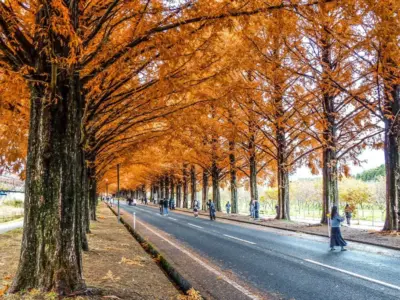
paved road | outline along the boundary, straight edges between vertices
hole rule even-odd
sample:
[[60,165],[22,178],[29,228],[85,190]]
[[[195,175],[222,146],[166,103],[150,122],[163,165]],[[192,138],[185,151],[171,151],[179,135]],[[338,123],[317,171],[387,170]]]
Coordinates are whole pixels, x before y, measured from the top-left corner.
[[363,251],[329,252],[327,243],[318,241],[290,236],[285,233],[270,232],[252,227],[219,222],[212,222],[206,219],[197,218],[179,213],[170,213],[168,217],[159,215],[157,208],[144,206],[134,207],[121,204],[124,209],[130,212],[136,211],[137,218],[171,235],[177,240],[192,248],[200,255],[214,262],[223,270],[233,271],[240,279],[254,286],[261,291],[280,294],[286,299],[306,300],[319,299],[400,299],[400,271],[398,267],[400,263],[399,256],[395,257]]
[[21,220],[17,220],[19,221],[15,221],[4,223],[0,223],[0,234],[22,227],[23,227],[23,221]]

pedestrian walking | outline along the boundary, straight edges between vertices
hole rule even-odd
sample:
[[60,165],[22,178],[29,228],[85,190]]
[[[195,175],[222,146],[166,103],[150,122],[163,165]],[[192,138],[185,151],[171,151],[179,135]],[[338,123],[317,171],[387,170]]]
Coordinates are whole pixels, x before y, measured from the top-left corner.
[[200,209],[196,206],[195,205],[193,209],[194,217],[197,218],[199,214],[198,210]]
[[168,211],[169,201],[165,198],[163,202],[164,210],[164,215],[168,216],[166,215],[168,215]]
[[229,201],[226,203],[226,212],[229,216],[230,213],[231,205]]
[[350,206],[348,205],[350,204],[346,204],[345,209],[345,215],[348,227],[349,226],[350,226],[352,214],[352,210]]
[[331,234],[330,245],[331,251],[335,250],[334,246],[339,246],[341,247],[341,251],[346,251],[348,250],[343,247],[347,246],[347,242],[342,237],[340,228],[341,224],[344,220],[344,218],[339,215],[337,206],[333,206],[331,212]]
[[277,205],[275,206],[276,214],[276,219],[279,219],[280,211],[279,205]]
[[159,207],[161,216],[163,213],[163,201],[162,198],[159,202]]
[[174,210],[175,208],[175,202],[173,198],[171,197],[169,201],[169,208],[170,210]]
[[137,200],[135,199],[133,199],[133,206],[137,206]]
[[255,220],[258,220],[259,218],[259,211],[260,205],[258,200],[256,200],[258,199],[254,200],[254,216]]
[[215,220],[216,218],[216,212],[215,205],[211,200],[210,198],[207,205],[209,208],[210,221],[211,220]]
[[250,214],[251,218],[255,218],[255,204],[254,200],[251,200],[250,205]]

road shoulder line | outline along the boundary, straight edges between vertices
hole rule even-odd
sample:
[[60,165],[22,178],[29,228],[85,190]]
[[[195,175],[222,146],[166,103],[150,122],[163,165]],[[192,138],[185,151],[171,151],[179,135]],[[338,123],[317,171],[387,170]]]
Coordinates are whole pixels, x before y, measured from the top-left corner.
[[388,287],[394,289],[399,290],[400,292],[400,287],[395,285],[378,280],[368,277],[355,273],[338,268],[328,265],[309,259],[304,259],[304,261],[330,269],[346,274],[351,276],[365,280],[371,282]]

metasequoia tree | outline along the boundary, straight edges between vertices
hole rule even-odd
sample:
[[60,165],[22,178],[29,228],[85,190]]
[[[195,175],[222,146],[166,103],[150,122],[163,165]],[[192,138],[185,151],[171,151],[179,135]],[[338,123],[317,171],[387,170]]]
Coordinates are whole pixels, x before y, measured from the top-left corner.
[[[312,8],[303,8],[297,12],[301,17],[300,26],[304,36],[304,42],[290,48],[294,54],[294,59],[304,66],[299,73],[303,76],[303,86],[309,94],[302,100],[307,108],[306,115],[301,119],[304,125],[303,130],[321,145],[321,151],[311,154],[310,164],[317,159],[322,167],[323,189],[323,198],[322,223],[326,223],[328,214],[331,206],[339,204],[338,191],[338,181],[341,174],[348,175],[348,162],[358,164],[357,157],[361,150],[372,144],[375,138],[381,131],[376,126],[376,120],[364,106],[355,100],[354,95],[360,96],[366,91],[366,87],[362,84],[363,76],[353,72],[354,60],[351,54],[360,45],[350,39],[343,39],[352,35],[354,16],[338,3],[322,3]],[[338,85],[352,91],[353,95],[346,94]],[[317,158],[316,153],[321,153],[323,157]]]
[[114,1],[84,3],[79,1],[27,1],[23,3],[9,0],[0,3],[0,50],[1,68],[11,72],[17,72],[23,76],[30,91],[30,117],[28,153],[26,168],[26,192],[25,223],[19,268],[10,292],[37,287],[45,290],[56,289],[61,295],[83,287],[81,262],[82,220],[83,175],[85,176],[85,154],[81,143],[86,137],[82,132],[82,122],[86,114],[86,98],[91,81],[96,83],[105,78],[115,64],[126,62],[132,54],[157,55],[153,50],[168,45],[170,41],[158,39],[166,32],[175,32],[174,37],[187,34],[196,30],[192,25],[181,31],[173,30],[184,25],[197,24],[197,30],[207,29],[206,25],[230,16],[250,15],[271,9],[280,9],[285,6],[279,3],[275,6],[252,4],[242,7],[200,0],[195,6],[190,2],[175,6],[165,6],[157,1]]
[[261,132],[265,139],[256,145],[266,156],[267,167],[270,171],[274,170],[275,175],[269,174],[271,184],[277,183],[278,191],[279,219],[290,219],[289,208],[289,173],[293,171],[300,161],[315,149],[311,145],[310,138],[302,132],[301,115],[304,106],[298,99],[301,95],[299,88],[299,75],[291,70],[295,67],[287,45],[298,31],[296,29],[296,16],[291,12],[276,14],[272,13],[271,19],[260,20],[261,29],[244,30],[246,40],[252,53],[252,57],[256,59],[256,68],[253,72],[257,85],[256,89],[262,92],[249,103],[243,103],[252,113],[257,115],[260,120],[257,127]]

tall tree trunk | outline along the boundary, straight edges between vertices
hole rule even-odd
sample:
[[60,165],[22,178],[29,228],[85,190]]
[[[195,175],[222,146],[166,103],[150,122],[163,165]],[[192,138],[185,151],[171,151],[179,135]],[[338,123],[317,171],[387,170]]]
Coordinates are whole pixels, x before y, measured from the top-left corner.
[[203,169],[202,182],[202,202],[201,206],[202,210],[207,210],[208,193],[209,187],[208,183],[209,179],[209,172],[207,169]]
[[[255,151],[252,151],[249,158],[250,172],[250,192],[251,200],[258,200],[258,196],[257,179],[257,171],[256,156]],[[253,144],[254,143],[250,144],[253,145]]]
[[160,199],[158,200],[163,200],[165,197],[165,189],[164,184],[165,186],[165,182],[163,178],[163,176],[160,180]]
[[235,146],[235,142],[230,140],[229,144],[230,152],[229,156],[230,164],[230,182],[231,202],[231,207],[232,213],[238,213],[238,202],[237,181],[237,171],[236,167]]
[[143,201],[146,201],[147,200],[146,185],[144,184],[143,183],[142,188]]
[[170,186],[169,181],[169,176],[167,175],[164,176],[165,184],[164,183],[165,191],[165,199],[169,200],[170,196],[169,195],[169,190]]
[[90,173],[89,182],[89,183],[90,211],[90,219],[93,221],[97,221],[97,217],[96,210],[98,204],[97,189],[97,181],[95,175],[95,169],[94,171],[92,166]]
[[81,255],[82,207],[82,200],[78,191],[82,185],[81,179],[82,164],[79,156],[82,152],[80,148],[80,90],[78,73],[69,76],[64,69],[60,71],[55,93],[60,98],[57,102],[53,97],[45,92],[46,88],[39,85],[31,86],[31,106],[27,165],[26,170],[25,210],[23,236],[18,270],[9,292],[14,292],[36,288],[47,291],[54,290],[64,295],[83,287]]
[[188,181],[189,181],[187,168],[187,164],[184,164],[183,167],[183,208],[188,208]]
[[215,160],[212,164],[212,178],[213,198],[213,202],[215,203],[216,209],[217,211],[221,211],[221,207],[220,192],[219,183],[220,171],[216,164]]
[[323,152],[322,156],[323,162],[323,199],[321,223],[327,224],[327,215],[329,212],[332,205],[339,206],[338,189],[338,181],[337,158],[336,148],[337,150],[336,134],[337,128],[335,116],[337,114],[334,103],[335,97],[333,93],[335,88],[331,85],[330,75],[334,68],[331,61],[332,57],[331,52],[332,52],[329,33],[328,32],[321,42],[322,48],[322,80],[324,84],[323,87],[323,101],[324,131],[322,136],[323,142]]
[[385,219],[384,230],[399,230],[400,228],[399,220],[400,198],[399,194],[400,192],[400,168],[399,155],[400,147],[399,143],[400,133],[400,122],[397,115],[400,113],[400,85],[392,84],[394,78],[394,74],[388,78],[385,78],[385,141],[384,146],[386,175],[386,215]]
[[193,165],[191,165],[190,175],[191,187],[191,203],[190,207],[192,208],[194,207],[194,203],[197,199],[196,190],[197,189],[196,184],[197,186],[196,177],[196,173],[195,166]]
[[76,213],[81,215],[81,222],[82,226],[80,235],[82,240],[82,250],[89,251],[89,247],[87,238],[86,234],[90,232],[90,221],[89,198],[89,183],[87,173],[88,175],[88,170],[84,158],[83,151],[81,151],[82,154],[81,159],[82,163],[81,178],[81,189],[77,190],[79,202],[81,202],[76,206],[80,206],[79,211]]
[[277,146],[277,159],[278,195],[279,215],[276,217],[279,219],[285,219],[290,220],[289,201],[289,174],[287,156],[286,149],[287,151],[287,144],[285,128],[281,121],[283,119],[284,115],[283,99],[281,95],[282,88],[276,83],[275,88],[277,95],[275,99],[275,120],[277,120],[275,127],[275,135]]
[[182,206],[182,184],[179,180],[179,182],[177,186],[177,207],[181,208]]
[[171,175],[170,177],[170,181],[169,179],[170,183],[171,199],[175,200],[175,181],[173,177]]

